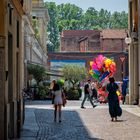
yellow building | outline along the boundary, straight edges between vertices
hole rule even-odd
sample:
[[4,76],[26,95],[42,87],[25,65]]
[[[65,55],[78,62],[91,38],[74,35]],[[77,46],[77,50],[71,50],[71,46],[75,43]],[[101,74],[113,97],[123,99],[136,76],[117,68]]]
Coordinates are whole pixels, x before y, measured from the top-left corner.
[[23,108],[22,104],[23,102],[21,94],[22,93],[21,89],[23,88],[23,54],[22,25],[22,15],[24,14],[23,7],[23,0],[1,0],[0,5],[0,96],[0,138],[1,140],[5,140],[14,138],[18,137],[20,133],[20,129],[22,125],[23,119]]
[[[49,20],[49,18],[47,10],[44,6],[43,0],[34,1],[30,0],[1,0],[0,5],[0,96],[1,94],[0,103],[0,140],[15,139],[20,136],[20,132],[24,119],[24,108],[23,103],[22,90],[26,85],[27,75],[27,71],[26,67],[27,61],[31,63],[35,63],[43,65],[46,65],[47,61],[47,56],[46,43],[47,37],[46,30],[46,26]],[[39,23],[39,36],[36,35],[35,32],[32,21],[32,16],[36,17]]]

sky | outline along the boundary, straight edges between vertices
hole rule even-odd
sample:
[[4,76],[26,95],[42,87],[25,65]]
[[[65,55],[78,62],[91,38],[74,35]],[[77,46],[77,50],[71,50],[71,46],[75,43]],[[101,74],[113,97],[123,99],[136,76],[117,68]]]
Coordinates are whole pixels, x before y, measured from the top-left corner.
[[79,7],[83,9],[85,11],[90,7],[94,7],[95,9],[99,11],[102,8],[108,11],[112,12],[116,11],[120,12],[124,11],[128,12],[128,0],[45,0],[43,1],[54,2],[58,5],[64,3],[69,3],[74,4]]

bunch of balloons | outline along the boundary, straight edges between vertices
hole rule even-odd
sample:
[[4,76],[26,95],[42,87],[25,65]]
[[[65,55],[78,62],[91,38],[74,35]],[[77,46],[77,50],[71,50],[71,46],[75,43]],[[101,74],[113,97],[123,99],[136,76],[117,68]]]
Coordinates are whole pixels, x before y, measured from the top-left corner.
[[89,72],[92,77],[93,78],[99,81],[100,82],[102,82],[104,79],[109,77],[113,75],[116,71],[116,65],[114,61],[113,60],[102,55],[98,55],[94,60],[90,62],[90,70]]

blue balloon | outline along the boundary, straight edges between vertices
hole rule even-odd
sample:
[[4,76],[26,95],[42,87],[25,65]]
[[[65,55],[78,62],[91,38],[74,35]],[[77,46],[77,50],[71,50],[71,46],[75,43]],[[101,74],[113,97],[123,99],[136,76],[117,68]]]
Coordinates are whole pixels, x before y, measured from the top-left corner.
[[100,75],[100,72],[97,70],[93,70],[94,73],[98,75]]
[[100,82],[110,74],[107,70],[106,72],[104,72],[99,81],[100,81]]

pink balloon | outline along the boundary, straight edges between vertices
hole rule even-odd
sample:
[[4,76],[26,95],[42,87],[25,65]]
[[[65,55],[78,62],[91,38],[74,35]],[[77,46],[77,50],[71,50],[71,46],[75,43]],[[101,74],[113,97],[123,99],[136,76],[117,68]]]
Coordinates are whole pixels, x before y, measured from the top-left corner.
[[93,63],[92,68],[93,70],[98,69],[97,65],[95,64],[97,63]]

